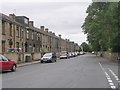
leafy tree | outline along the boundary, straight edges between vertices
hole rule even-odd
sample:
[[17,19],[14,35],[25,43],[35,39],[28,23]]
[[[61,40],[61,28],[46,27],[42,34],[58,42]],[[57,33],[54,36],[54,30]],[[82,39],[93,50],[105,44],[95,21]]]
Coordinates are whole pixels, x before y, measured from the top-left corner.
[[97,51],[103,50],[107,50],[111,49],[113,53],[114,52],[119,52],[120,48],[120,44],[116,43],[118,42],[120,38],[119,21],[120,21],[119,18],[120,16],[118,12],[120,11],[119,4],[120,6],[120,3],[114,2],[93,2],[88,8],[86,12],[88,13],[88,15],[85,19],[85,21],[82,27],[85,34],[87,34],[87,39],[91,45],[94,50]]
[[[88,52],[89,50],[89,45],[85,42],[84,41],[81,45],[81,46],[83,49],[83,51]],[[82,51],[82,50],[81,49],[81,51]]]

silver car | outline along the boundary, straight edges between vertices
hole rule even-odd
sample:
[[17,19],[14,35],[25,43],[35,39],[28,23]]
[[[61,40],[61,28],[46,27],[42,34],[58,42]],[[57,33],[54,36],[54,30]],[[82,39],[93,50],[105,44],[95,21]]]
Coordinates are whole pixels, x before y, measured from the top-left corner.
[[55,62],[56,62],[57,58],[55,53],[46,53],[46,55],[45,53],[41,59],[40,58],[41,63],[46,62],[52,62],[50,63]]

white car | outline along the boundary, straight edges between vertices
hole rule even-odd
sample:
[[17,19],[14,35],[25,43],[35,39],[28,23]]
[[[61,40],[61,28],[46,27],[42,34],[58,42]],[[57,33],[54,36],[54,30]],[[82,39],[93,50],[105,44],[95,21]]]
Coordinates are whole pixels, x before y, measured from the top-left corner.
[[69,56],[67,51],[64,51],[60,52],[60,59],[67,59]]
[[80,55],[83,55],[85,53],[82,51],[81,50]]
[[96,52],[92,51],[92,55],[93,54]]

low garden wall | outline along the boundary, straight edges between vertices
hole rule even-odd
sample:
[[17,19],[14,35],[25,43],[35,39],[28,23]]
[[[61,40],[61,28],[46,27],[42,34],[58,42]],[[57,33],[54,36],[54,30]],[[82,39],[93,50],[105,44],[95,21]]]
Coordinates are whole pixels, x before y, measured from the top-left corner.
[[104,55],[103,56],[109,60],[114,61],[118,61],[119,57],[120,57],[118,53],[116,53],[104,52]]

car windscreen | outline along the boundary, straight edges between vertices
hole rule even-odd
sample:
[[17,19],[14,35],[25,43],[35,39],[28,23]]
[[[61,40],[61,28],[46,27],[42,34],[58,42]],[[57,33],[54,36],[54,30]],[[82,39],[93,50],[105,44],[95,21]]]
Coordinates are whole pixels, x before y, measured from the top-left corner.
[[49,54],[46,54],[42,57],[51,57],[52,55],[50,52]]
[[2,61],[2,58],[0,54],[0,61]]
[[67,52],[62,52],[59,54],[67,54]]
[[8,58],[2,55],[0,55],[0,61],[8,61]]

